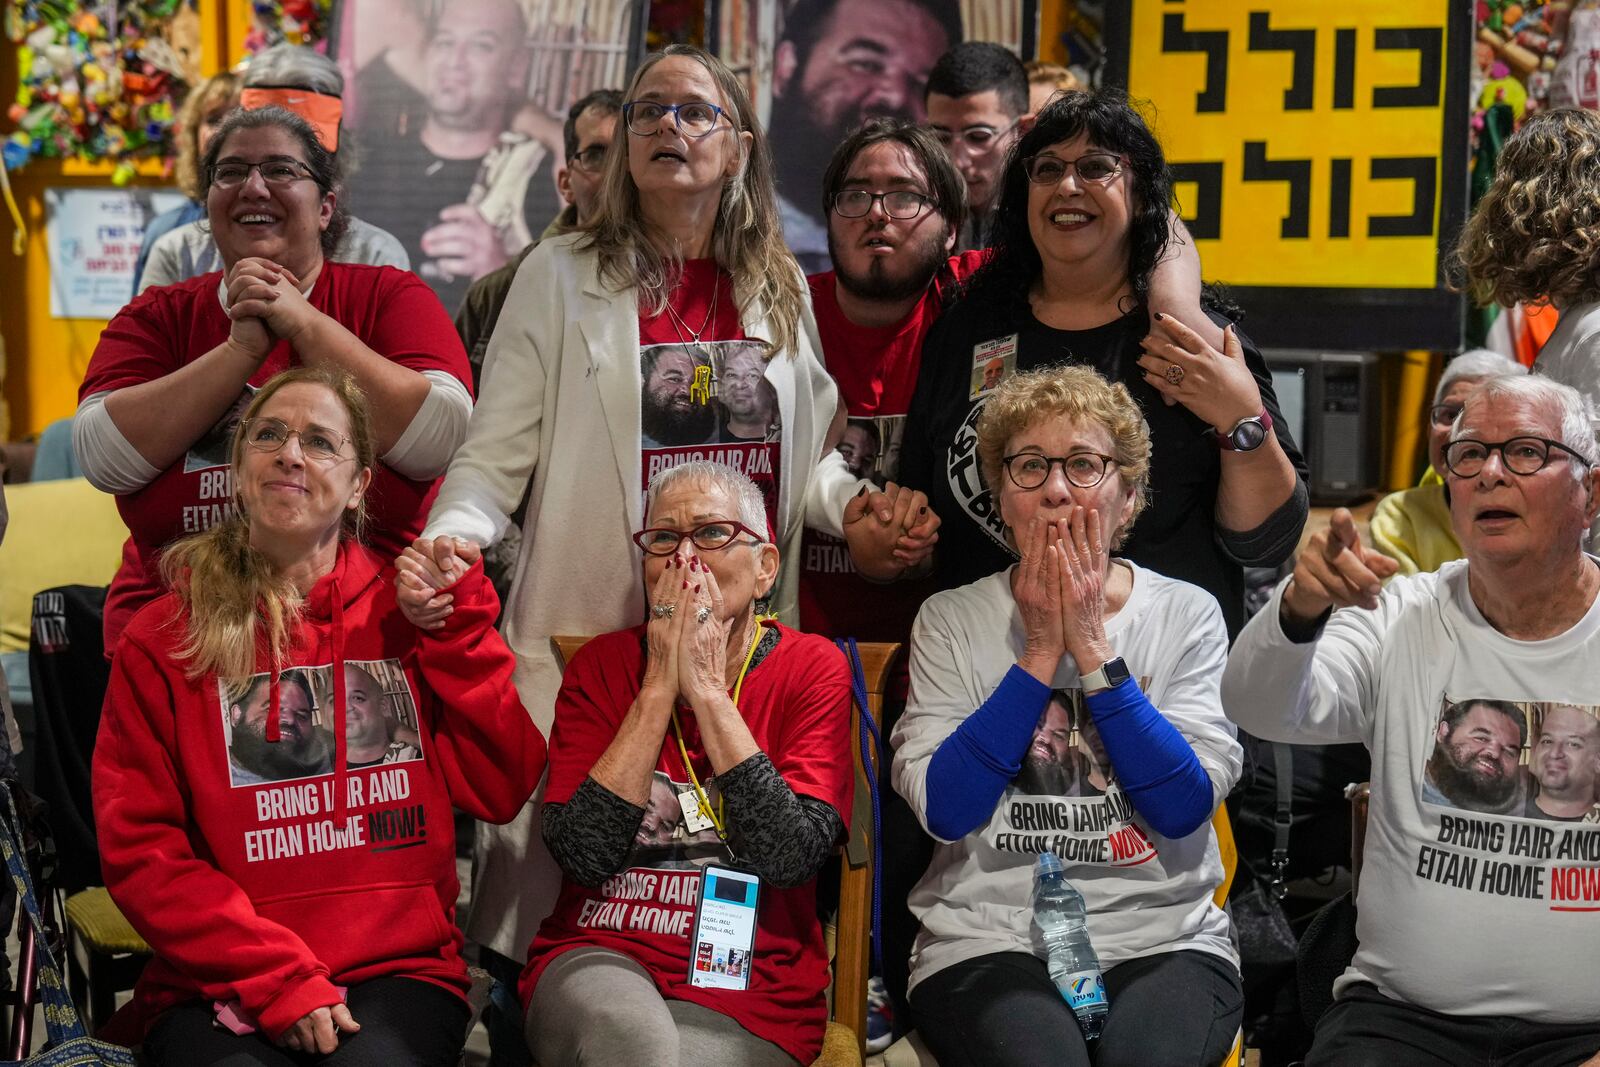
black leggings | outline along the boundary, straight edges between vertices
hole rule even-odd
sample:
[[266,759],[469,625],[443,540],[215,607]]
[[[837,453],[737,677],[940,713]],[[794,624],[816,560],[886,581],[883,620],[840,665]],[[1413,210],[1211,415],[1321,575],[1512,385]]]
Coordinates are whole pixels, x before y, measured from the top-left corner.
[[214,1025],[211,1005],[195,1000],[172,1008],[158,1020],[143,1044],[143,1062],[153,1067],[407,1067],[457,1067],[465,1041],[469,1009],[459,996],[431,983],[405,978],[379,978],[349,988],[347,1002],[351,1015],[362,1028],[359,1033],[340,1036],[338,1049],[325,1056],[297,1053],[276,1045],[259,1033],[241,1037]]
[[1101,1037],[1092,1051],[1088,1049],[1072,1012],[1049,977],[1044,961],[1028,953],[997,953],[971,959],[936,972],[912,988],[910,1001],[917,1028],[942,1067],[1212,1067],[1216,1067],[1231,1049],[1242,1019],[1242,993],[1239,974],[1229,962],[1205,952],[1179,951],[1140,958],[1112,967],[1104,975],[1111,1008]]

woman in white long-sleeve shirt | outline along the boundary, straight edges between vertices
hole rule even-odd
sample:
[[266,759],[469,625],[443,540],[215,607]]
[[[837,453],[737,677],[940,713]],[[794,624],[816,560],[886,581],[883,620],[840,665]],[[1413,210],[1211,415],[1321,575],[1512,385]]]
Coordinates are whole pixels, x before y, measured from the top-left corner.
[[202,190],[224,269],[172,286],[151,289],[124,308],[102,334],[81,388],[73,435],[76,454],[90,482],[115,495],[131,535],[108,595],[105,619],[106,655],[112,655],[123,627],[138,609],[163,592],[158,559],[166,544],[219,522],[234,506],[228,468],[230,437],[255,387],[286,368],[303,364],[347,371],[373,400],[379,451],[367,537],[381,554],[394,557],[416,538],[437,480],[464,436],[471,406],[469,366],[447,313],[424,283],[405,271],[328,261],[346,220],[337,198],[339,164],[304,118],[281,107],[234,112],[215,136],[202,164]]

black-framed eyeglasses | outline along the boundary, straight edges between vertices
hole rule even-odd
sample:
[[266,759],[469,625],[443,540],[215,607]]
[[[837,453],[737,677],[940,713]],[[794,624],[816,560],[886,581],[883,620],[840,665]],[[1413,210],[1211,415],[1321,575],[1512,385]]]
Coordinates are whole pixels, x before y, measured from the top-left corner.
[[1431,407],[1429,411],[1431,423],[1435,426],[1446,427],[1452,425],[1463,409],[1463,404],[1436,404]]
[[916,218],[936,203],[932,197],[910,190],[894,190],[886,192],[873,192],[863,189],[847,189],[834,194],[833,209],[842,218],[857,218],[867,216],[875,203],[881,203],[885,214],[892,219],[907,220]]
[[753,541],[741,543],[765,543],[765,537],[736,520],[719,520],[702,524],[687,532],[668,528],[646,528],[633,534],[633,540],[647,555],[668,556],[675,554],[686,538],[702,551],[716,551],[736,543],[741,534],[749,536]]
[[297,161],[285,159],[274,159],[256,163],[226,162],[215,164],[210,168],[211,185],[223,189],[234,188],[246,182],[252,170],[258,171],[265,182],[271,185],[285,185],[302,180],[314,179],[314,176],[306,165]]
[[1486,442],[1464,438],[1451,441],[1444,450],[1443,456],[1446,467],[1453,475],[1463,478],[1474,477],[1481,472],[1491,453],[1500,452],[1504,467],[1512,473],[1523,476],[1534,475],[1549,464],[1553,450],[1566,453],[1590,468],[1594,464],[1579,452],[1559,442],[1535,436],[1520,436],[1501,442]]
[[1080,182],[1103,184],[1109,183],[1121,173],[1126,160],[1116,154],[1103,152],[1091,152],[1072,160],[1064,160],[1049,154],[1036,155],[1023,160],[1023,167],[1030,181],[1036,184],[1049,185],[1060,184],[1069,169],[1074,170]]
[[1002,462],[1011,481],[1020,489],[1029,490],[1038,488],[1046,482],[1053,466],[1060,465],[1067,480],[1076,487],[1086,489],[1096,487],[1103,479],[1108,469],[1116,464],[1114,457],[1085,450],[1062,457],[1053,457],[1034,452],[1025,452],[1002,457]]
[[609,146],[605,145],[593,145],[578,152],[569,159],[569,165],[591,173],[599,170],[603,163]]
[[283,447],[291,436],[298,437],[302,453],[309,458],[324,461],[330,461],[340,457],[344,445],[348,438],[330,429],[314,426],[299,430],[292,429],[282,420],[272,417],[257,417],[243,421],[240,431],[246,444],[257,451],[275,453]]
[[673,116],[677,129],[686,136],[696,138],[707,136],[716,128],[719,118],[727,114],[723,109],[711,103],[696,101],[680,104],[663,104],[656,101],[635,101],[624,104],[622,111],[627,128],[636,135],[647,136],[656,132],[664,115],[670,112]]

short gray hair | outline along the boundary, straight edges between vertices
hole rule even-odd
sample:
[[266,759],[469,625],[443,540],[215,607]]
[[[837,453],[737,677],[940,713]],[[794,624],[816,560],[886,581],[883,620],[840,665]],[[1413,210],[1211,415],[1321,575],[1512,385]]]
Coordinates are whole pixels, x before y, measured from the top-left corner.
[[1451,386],[1461,379],[1483,379],[1527,375],[1527,367],[1491,349],[1479,348],[1467,351],[1451,359],[1444,367],[1434,395],[1433,404],[1440,404]]
[[306,46],[280,44],[262,51],[251,58],[243,76],[243,87],[248,88],[281,88],[300,89],[342,98],[345,78],[336,61]]
[[719,489],[737,504],[738,521],[762,537],[763,543],[770,540],[765,502],[760,490],[749,477],[727,465],[704,460],[694,460],[673,467],[655,477],[648,490],[646,505],[647,520],[662,492],[680,483],[690,483],[700,489]]
[[[1552,409],[1559,417],[1559,442],[1575,451],[1592,464],[1597,461],[1597,442],[1592,408],[1586,397],[1570,386],[1536,374],[1523,377],[1499,377],[1486,380],[1473,395],[1472,400],[1488,403],[1503,399],[1522,399]],[[1451,429],[1451,441],[1463,435],[1466,413],[1465,408]],[[1575,464],[1571,464],[1575,477],[1581,480],[1589,473]]]

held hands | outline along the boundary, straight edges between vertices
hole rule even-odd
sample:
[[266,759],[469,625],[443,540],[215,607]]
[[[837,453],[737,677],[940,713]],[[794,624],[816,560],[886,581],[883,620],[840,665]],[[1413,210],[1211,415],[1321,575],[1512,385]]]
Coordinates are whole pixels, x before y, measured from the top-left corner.
[[1112,656],[1104,631],[1104,577],[1107,555],[1098,511],[1074,505],[1066,516],[1052,521],[1036,515],[1022,537],[1022,558],[1014,591],[1024,621],[1025,647],[1018,664],[1048,685],[1063,653],[1072,655],[1081,672],[1095,669]]
[[1137,361],[1147,381],[1169,405],[1180,403],[1221,433],[1229,432],[1242,419],[1259,415],[1263,408],[1259,385],[1246,363],[1234,326],[1224,329],[1224,350],[1220,353],[1196,333],[1170,315],[1157,315],[1151,333],[1140,342],[1145,354]]
[[941,520],[927,505],[927,497],[921,492],[889,482],[881,492],[866,486],[846,504],[843,521],[844,533],[853,563],[860,574],[870,580],[884,582],[896,580],[910,570],[920,568],[930,560]]
[[335,1052],[338,1047],[338,1035],[341,1031],[352,1034],[360,1031],[361,1027],[353,1018],[345,1004],[341,1003],[326,1007],[318,1007],[297,1021],[279,1037],[278,1044],[297,1052],[326,1055]]
[[1330,608],[1353,606],[1376,610],[1382,580],[1398,572],[1398,562],[1363,546],[1350,511],[1341,507],[1335,511],[1327,528],[1314,534],[1298,557],[1291,579],[1282,596],[1281,615],[1290,622],[1311,623]]
[[300,281],[291,270],[269,260],[252,257],[238,261],[226,276],[228,314],[232,322],[230,337],[236,347],[262,362],[278,340],[294,340],[319,313],[309,304],[299,288]]
[[697,709],[718,696],[726,698],[725,664],[731,620],[722,619],[724,603],[714,575],[697,557],[676,554],[663,571],[650,596],[647,630],[647,664],[642,688],[671,701],[682,700]]
[[482,557],[481,548],[473,542],[453,537],[440,537],[433,539],[419,538],[396,559],[396,579],[397,601],[402,612],[408,620],[421,629],[436,630],[442,627],[447,616],[453,612],[453,596],[443,591],[452,587]]

